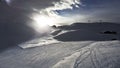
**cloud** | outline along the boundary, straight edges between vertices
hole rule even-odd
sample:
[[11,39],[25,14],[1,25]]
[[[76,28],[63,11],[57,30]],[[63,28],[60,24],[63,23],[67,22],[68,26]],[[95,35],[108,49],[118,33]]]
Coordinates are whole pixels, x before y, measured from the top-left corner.
[[30,11],[30,13],[27,13],[23,14],[30,18],[30,21],[26,22],[28,26],[32,28],[37,32],[44,33],[44,32],[48,32],[49,30],[48,31],[49,27],[47,26],[48,28],[44,27],[44,28],[40,25],[63,25],[67,23],[67,24],[70,23],[68,24],[75,22],[79,20],[79,18],[82,18],[82,16],[76,15],[73,16],[72,14],[71,18],[69,15],[69,17],[65,17],[61,15],[57,14],[59,13],[54,10],[58,10],[71,9],[73,9],[73,7],[77,7],[78,9],[79,5],[82,5],[80,0],[2,0],[4,1],[11,7],[15,9],[16,12],[16,9],[22,9],[24,11],[25,9],[25,13],[27,11],[28,12]]
[[50,7],[55,10],[58,10],[69,9],[67,8],[72,9],[73,8],[72,5],[76,5],[74,6],[78,7],[78,4],[81,4],[79,0],[61,0],[58,2],[53,2],[54,6],[55,7]]
[[62,15],[58,15],[58,12],[54,11],[57,10],[72,9],[73,9],[73,5],[75,7],[79,7],[79,5],[83,5],[82,4],[80,0],[5,0],[8,5],[15,8],[25,9],[26,10],[31,9],[33,12],[34,13],[30,15],[33,15],[35,13],[39,14],[36,16],[40,15],[39,16],[43,15],[41,16],[46,16],[46,15],[50,17],[54,17],[58,19],[59,18],[64,19],[62,18],[66,18],[61,16]]
[[3,1],[7,1],[5,2],[13,7],[16,7],[27,8],[25,9],[30,8],[35,8],[40,9],[45,8],[51,6],[53,6],[57,9],[61,9],[61,8],[65,9],[67,7],[68,8],[72,8],[71,5],[76,5],[77,7],[77,4],[80,4],[80,0],[5,0]]
[[[59,13],[54,10],[58,10],[71,9],[73,9],[73,4],[75,7],[79,7],[78,4],[81,5],[82,5],[80,1],[81,0],[60,0],[58,1],[52,0],[51,5],[52,3],[52,5],[45,8],[38,9],[36,8],[32,8],[33,12],[34,10],[33,14],[32,14],[29,16],[32,20],[33,18],[33,23],[29,24],[30,26],[38,32],[40,31],[38,30],[40,30],[42,26],[40,26],[44,24],[43,23],[51,26],[52,25],[64,25],[70,23],[68,24],[75,22],[76,22],[82,18],[82,16],[75,15],[70,17],[65,17],[58,14]],[[44,31],[46,32],[45,29]],[[42,6],[44,6],[43,4]]]
[[[80,0],[60,0],[59,2],[52,2],[53,3],[53,6],[49,6],[49,7],[45,8],[43,10],[40,10],[41,13],[47,13],[48,15],[55,15],[55,14],[59,14],[57,12],[55,12],[55,10],[65,10],[65,9],[73,9],[73,6],[72,5],[74,5],[75,7],[80,7],[78,6],[79,3],[81,5],[81,3]],[[39,11],[39,10],[38,11]]]

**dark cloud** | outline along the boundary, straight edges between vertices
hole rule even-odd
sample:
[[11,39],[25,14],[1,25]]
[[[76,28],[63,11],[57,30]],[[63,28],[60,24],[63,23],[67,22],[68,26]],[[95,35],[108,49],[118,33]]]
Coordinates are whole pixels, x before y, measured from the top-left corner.
[[30,13],[31,12],[16,9],[12,8],[7,5],[5,5],[7,4],[3,2],[1,3],[0,4],[0,50],[4,50],[2,49],[13,46],[28,40],[32,38],[34,36],[34,32],[31,28],[26,25],[27,20],[29,20],[29,19],[26,15]]
[[11,2],[9,4],[10,6],[23,9],[33,9],[31,8],[41,9],[45,8],[49,6],[53,6],[53,2],[57,2],[61,0],[10,0]]

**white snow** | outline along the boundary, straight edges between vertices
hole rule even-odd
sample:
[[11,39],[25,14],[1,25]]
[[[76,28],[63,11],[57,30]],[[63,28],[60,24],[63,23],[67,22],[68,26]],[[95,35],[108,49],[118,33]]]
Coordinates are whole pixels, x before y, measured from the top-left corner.
[[[41,46],[45,45],[54,44],[60,43],[61,42],[53,38],[54,36],[51,35],[47,35],[49,36],[46,36],[39,38],[34,39],[23,43],[18,45],[20,47],[24,49],[29,48]],[[62,30],[61,32],[56,35],[55,36],[62,34],[65,33],[72,31],[76,31],[74,30]],[[55,31],[54,29],[53,33]]]
[[66,57],[62,60],[60,61],[51,68],[73,68],[75,62],[78,57],[79,57],[80,53],[78,52],[75,53],[70,56]]
[[[52,38],[55,36],[49,36],[47,37],[39,38],[31,40],[21,44],[18,46],[13,47],[6,50],[0,53],[0,68],[120,68],[120,41],[118,40],[100,41],[78,41],[62,42],[58,41]],[[85,34],[83,33],[81,37],[84,36],[84,35],[89,37],[89,33],[94,34],[93,31],[85,30],[87,31],[81,30],[82,31],[80,32],[85,32]],[[92,35],[92,37],[90,35],[90,38],[94,37],[93,38],[97,39],[99,35],[99,33],[96,33],[97,36]],[[58,35],[61,34],[66,33],[66,31],[65,31],[58,33]],[[103,37],[103,39],[106,38],[105,39],[110,37],[111,40],[111,34],[109,37]],[[118,35],[115,35],[115,39],[117,37],[118,39]],[[97,32],[96,30],[95,32]]]
[[56,36],[69,32],[74,31],[76,30],[62,30],[61,32],[56,35]]
[[56,40],[51,37],[46,36],[48,37],[39,38],[28,41],[24,43],[17,45],[20,47],[24,49],[29,48],[41,46],[46,45],[58,43],[60,42]]
[[82,41],[78,42],[62,42],[57,44],[53,44],[40,47],[38,47],[27,49],[22,49],[18,47],[15,47],[7,50],[1,53],[0,54],[0,68],[119,68],[120,56],[119,51],[120,53],[120,41],[97,41],[99,42],[91,41]]

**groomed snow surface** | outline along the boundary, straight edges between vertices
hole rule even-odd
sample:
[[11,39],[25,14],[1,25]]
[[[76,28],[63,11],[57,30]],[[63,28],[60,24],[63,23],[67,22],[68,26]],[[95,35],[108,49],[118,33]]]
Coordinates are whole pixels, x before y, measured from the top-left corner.
[[17,46],[7,50],[1,53],[0,54],[0,68],[120,68],[120,42],[118,41],[84,41],[80,41],[78,42],[60,42],[56,44],[50,44],[45,46],[41,46],[32,48],[23,49]]
[[[18,46],[13,47],[6,50],[0,53],[0,68],[120,68],[120,36],[120,32],[119,30],[120,28],[118,24],[112,24],[104,23],[106,24],[97,23],[94,24],[73,24],[72,26],[62,27],[62,30],[58,30],[53,32],[52,35],[46,37],[34,39],[18,45]],[[104,31],[112,31],[117,32],[114,34],[104,34]]]

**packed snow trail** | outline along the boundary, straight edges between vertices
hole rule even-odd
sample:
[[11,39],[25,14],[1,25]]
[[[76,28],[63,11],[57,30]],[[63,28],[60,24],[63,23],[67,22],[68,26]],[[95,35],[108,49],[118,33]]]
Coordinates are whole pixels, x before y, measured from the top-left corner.
[[[120,44],[119,43],[115,44],[117,42],[113,41],[115,42],[99,42],[91,44],[90,47],[86,48],[89,50],[85,51],[81,50],[81,54],[76,60],[75,65],[74,63],[74,68],[119,68],[120,66],[119,67],[120,63],[119,64],[120,60],[120,56],[119,51],[120,46],[119,48]],[[116,50],[117,49],[119,50]]]
[[99,42],[91,41],[80,41],[78,42],[63,42],[56,44],[52,44],[44,46],[37,47],[25,49],[21,49],[21,48],[17,46],[13,48],[9,49],[5,51],[0,54],[0,68],[119,68],[120,63],[120,53],[119,55],[120,49],[120,42],[118,41],[97,41]]

